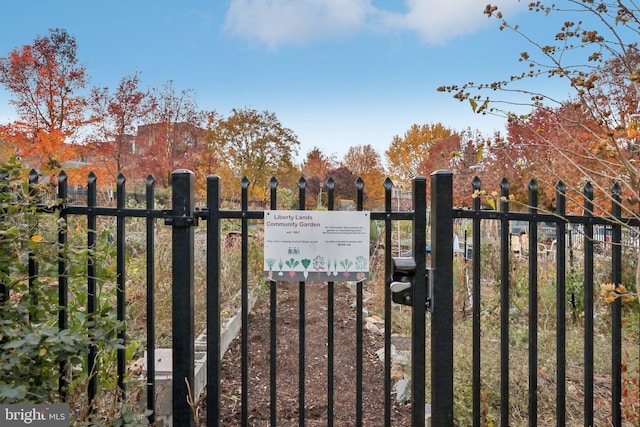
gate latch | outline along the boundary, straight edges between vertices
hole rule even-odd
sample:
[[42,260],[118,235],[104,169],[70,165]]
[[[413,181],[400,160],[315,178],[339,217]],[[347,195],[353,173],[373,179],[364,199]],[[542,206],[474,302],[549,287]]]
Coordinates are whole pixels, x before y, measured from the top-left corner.
[[[416,269],[415,259],[412,257],[394,257],[392,260],[392,272],[391,277],[387,282],[391,291],[392,301],[399,304],[413,306],[413,287],[415,279]],[[426,295],[425,306],[428,311],[433,312],[433,291],[432,286],[434,269],[428,268],[425,275]]]

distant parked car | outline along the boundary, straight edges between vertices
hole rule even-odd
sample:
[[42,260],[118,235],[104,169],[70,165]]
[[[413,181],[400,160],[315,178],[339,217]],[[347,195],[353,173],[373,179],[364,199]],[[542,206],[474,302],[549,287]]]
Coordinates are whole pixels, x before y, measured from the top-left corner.
[[[553,222],[537,222],[538,241],[547,243],[551,243],[552,241],[557,239],[557,233],[556,224]],[[520,236],[529,232],[529,222],[522,220],[513,220],[509,222],[509,233],[512,235]]]
[[553,240],[557,240],[557,228],[555,223],[551,222],[540,222],[537,227],[538,231],[538,240],[541,242],[552,242]]
[[510,234],[516,235],[520,235],[525,234],[528,232],[529,225],[528,221],[514,220],[515,221],[510,221]]

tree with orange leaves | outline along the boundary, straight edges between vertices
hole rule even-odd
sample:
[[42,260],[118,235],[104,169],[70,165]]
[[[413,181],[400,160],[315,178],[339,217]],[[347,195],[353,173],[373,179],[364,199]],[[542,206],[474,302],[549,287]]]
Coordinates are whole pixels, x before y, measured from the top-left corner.
[[299,142],[295,133],[290,129],[283,126],[274,113],[267,111],[260,112],[252,109],[233,109],[231,115],[218,121],[207,137],[208,149],[213,151],[217,154],[220,164],[221,173],[232,179],[239,181],[244,177],[248,177],[250,184],[249,190],[257,199],[267,200],[270,192],[269,181],[271,177],[287,175],[294,172],[299,173],[294,164],[294,158],[298,151]]
[[55,172],[62,167],[63,162],[73,158],[78,154],[73,139],[78,129],[84,122],[85,98],[77,92],[85,87],[87,80],[84,66],[78,62],[75,38],[62,29],[52,29],[47,36],[37,37],[31,45],[26,45],[15,49],[6,57],[0,58],[0,81],[11,94],[11,102],[16,108],[20,120],[10,125],[15,128],[11,133],[21,156],[32,166],[47,172]]
[[419,125],[415,124],[405,133],[403,137],[398,136],[394,136],[389,148],[385,153],[389,174],[395,185],[401,188],[410,188],[412,179],[419,174],[418,169],[421,162],[427,155],[432,144],[442,139],[452,136],[454,132],[440,123],[433,124]]
[[9,159],[17,154],[17,140],[15,136],[15,130],[13,126],[4,125],[0,125],[0,163],[7,162]]
[[[539,106],[523,121],[513,120],[508,123],[506,140],[500,140],[491,146],[491,162],[490,173],[487,177],[497,183],[502,176],[509,179],[511,196],[523,206],[528,202],[528,182],[535,178],[539,186],[539,204],[549,210],[553,210],[555,197],[555,185],[560,178],[567,186],[568,210],[581,210],[583,187],[585,183],[585,171],[596,179],[603,160],[596,155],[593,147],[597,146],[597,126],[579,105],[571,102],[567,102],[555,108]],[[613,183],[613,179],[602,176],[598,180],[601,185],[610,188]],[[596,196],[602,202],[606,195],[601,193]]]
[[382,208],[384,205],[384,188],[383,184],[386,177],[380,156],[376,150],[369,144],[365,145],[361,145],[349,148],[344,158],[343,164],[357,176],[362,178],[365,183],[365,202],[369,210],[375,207]]
[[[538,0],[528,3],[529,14],[558,25],[550,31],[540,31],[540,26],[528,33],[506,16],[498,6],[488,4],[483,12],[491,19],[497,19],[500,31],[514,35],[527,43],[530,49],[521,52],[516,60],[522,64],[523,70],[490,82],[471,82],[459,85],[440,86],[439,91],[451,93],[457,101],[468,102],[475,113],[507,117],[509,124],[509,138],[496,146],[501,149],[509,144],[525,153],[536,154],[510,164],[521,168],[538,167],[535,178],[565,183],[569,200],[566,208],[582,209],[585,188],[596,195],[591,214],[598,215],[620,208],[622,216],[638,219],[638,202],[640,198],[640,142],[635,131],[640,121],[640,14],[637,3],[627,0],[608,1],[570,0],[552,3]],[[605,214],[604,219],[620,226],[633,236],[638,232],[625,221],[618,221]],[[550,186],[538,186],[547,199],[546,208],[556,208]],[[635,259],[636,274],[634,288],[640,290],[640,259]],[[623,424],[618,410],[611,422],[616,425]],[[613,190],[622,192],[621,204]],[[617,400],[612,407],[623,406]],[[535,81],[543,77],[545,82]]]
[[327,171],[331,169],[335,166],[336,162],[334,158],[325,154],[317,147],[313,147],[307,154],[307,156],[302,165],[302,173],[306,178],[310,178],[316,175],[323,182],[326,178]]

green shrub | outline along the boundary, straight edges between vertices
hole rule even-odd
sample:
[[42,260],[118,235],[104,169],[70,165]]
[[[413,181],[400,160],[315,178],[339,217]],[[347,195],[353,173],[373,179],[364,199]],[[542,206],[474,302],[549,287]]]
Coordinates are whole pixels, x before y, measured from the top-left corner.
[[[117,424],[123,417],[141,419],[145,414],[133,415],[125,402],[114,406],[115,410],[95,410],[89,422],[86,398],[87,385],[92,374],[98,376],[101,395],[113,393],[116,385],[111,374],[116,363],[116,350],[123,345],[117,334],[126,326],[117,319],[115,305],[116,291],[114,261],[114,242],[104,233],[98,233],[96,248],[86,248],[86,230],[76,234],[68,233],[67,243],[62,246],[58,243],[59,230],[76,228],[71,218],[68,225],[54,212],[56,200],[44,209],[36,208],[37,194],[53,193],[53,185],[46,182],[29,187],[21,165],[13,159],[0,167],[8,175],[0,185],[0,287],[3,291],[0,297],[0,403],[48,403],[61,401],[62,397],[58,394],[61,362],[65,364],[66,391],[75,424],[90,422],[92,426],[103,421]],[[87,313],[87,266],[90,259],[94,260],[98,270],[97,279],[96,310],[92,313]],[[58,306],[60,253],[66,261],[67,307]],[[91,345],[96,347],[99,357],[100,372],[87,373],[87,355]],[[64,308],[68,327],[60,330],[58,318]],[[37,269],[30,271],[29,260],[37,261]],[[95,414],[104,414],[102,420]],[[96,398],[96,405],[100,404],[100,398]]]

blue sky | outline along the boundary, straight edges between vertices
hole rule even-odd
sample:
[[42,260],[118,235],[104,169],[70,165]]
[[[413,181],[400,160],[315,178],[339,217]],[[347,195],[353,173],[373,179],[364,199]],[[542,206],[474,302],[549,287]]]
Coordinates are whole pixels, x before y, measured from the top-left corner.
[[[13,48],[31,43],[37,35],[46,35],[49,28],[64,28],[77,39],[79,57],[91,77],[90,85],[116,87],[122,77],[138,71],[144,84],[159,87],[171,79],[176,89],[194,89],[201,109],[213,109],[226,117],[234,107],[273,111],[284,126],[293,130],[299,136],[301,158],[315,146],[340,159],[350,146],[371,144],[382,156],[396,134],[401,136],[414,124],[442,123],[455,130],[478,129],[488,136],[504,128],[504,122],[495,118],[474,115],[469,107],[436,90],[440,85],[507,78],[513,71],[520,51],[524,50],[518,40],[499,31],[497,21],[487,19],[482,12],[487,2],[474,0],[190,0],[183,2],[155,0],[74,1],[22,0],[3,3],[3,25],[0,31],[0,56],[6,56]],[[500,0],[497,4],[514,17],[526,17],[526,4],[515,0]],[[0,122],[6,122],[14,116],[3,87],[0,91]]]

